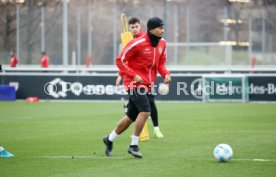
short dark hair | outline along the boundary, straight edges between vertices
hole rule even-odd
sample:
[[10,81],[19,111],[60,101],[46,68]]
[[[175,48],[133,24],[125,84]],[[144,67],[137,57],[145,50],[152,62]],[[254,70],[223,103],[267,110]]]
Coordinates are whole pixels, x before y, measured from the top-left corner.
[[131,17],[128,21],[129,25],[132,24],[139,23],[140,25],[140,20],[136,17]]

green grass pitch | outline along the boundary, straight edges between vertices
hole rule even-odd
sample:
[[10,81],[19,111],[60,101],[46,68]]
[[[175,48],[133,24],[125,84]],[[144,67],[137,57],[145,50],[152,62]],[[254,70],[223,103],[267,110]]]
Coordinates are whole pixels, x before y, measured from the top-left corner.
[[[12,103],[0,102],[0,144],[16,156],[12,158],[0,158],[0,177],[108,177],[223,177],[276,177],[276,104],[255,104],[221,103],[206,104],[200,103],[179,103],[157,102],[159,117],[160,127],[165,137],[161,139],[153,138],[153,127],[150,119],[148,122],[151,139],[146,142],[140,142],[140,147],[143,154],[143,159],[136,159],[127,153],[127,149],[131,140],[132,126],[114,142],[113,158],[105,158],[102,137],[110,132],[123,114],[122,102],[52,102],[30,103],[18,102]],[[221,143],[228,143],[233,149],[234,153],[233,160],[228,163],[217,163],[213,156],[213,150],[216,145]]]

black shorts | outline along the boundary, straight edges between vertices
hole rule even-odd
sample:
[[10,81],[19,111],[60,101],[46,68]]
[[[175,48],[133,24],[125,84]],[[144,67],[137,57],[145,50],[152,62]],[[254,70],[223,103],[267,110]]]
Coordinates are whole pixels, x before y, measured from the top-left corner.
[[149,94],[147,93],[145,93],[145,89],[144,88],[140,88],[136,89],[135,87],[135,89],[128,91],[129,97],[128,108],[127,113],[126,113],[129,118],[133,121],[135,121],[137,117],[140,112],[151,112],[150,102],[149,101]]

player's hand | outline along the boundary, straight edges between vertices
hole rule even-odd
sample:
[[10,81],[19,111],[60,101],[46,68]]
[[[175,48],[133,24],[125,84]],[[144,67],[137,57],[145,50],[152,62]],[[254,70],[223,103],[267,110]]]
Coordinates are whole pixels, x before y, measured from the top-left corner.
[[167,84],[169,84],[171,82],[171,78],[170,75],[167,74],[164,79],[164,83]]
[[122,79],[121,75],[120,77],[119,75],[116,80],[116,86],[119,86]]
[[137,74],[134,78],[134,82],[135,81],[138,83],[142,83],[143,82],[142,78],[138,75]]

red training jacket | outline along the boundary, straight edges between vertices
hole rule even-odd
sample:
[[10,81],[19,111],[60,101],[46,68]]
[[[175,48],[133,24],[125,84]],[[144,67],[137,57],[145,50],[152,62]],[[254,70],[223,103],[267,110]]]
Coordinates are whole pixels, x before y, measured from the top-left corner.
[[[156,81],[157,71],[164,78],[166,74],[170,74],[168,70],[167,70],[165,66],[166,60],[166,41],[162,38],[157,46],[153,47],[147,34],[144,34],[143,36],[134,39],[129,42],[119,54],[116,60],[116,64],[120,71],[124,77],[124,85],[127,90],[131,88],[136,88],[140,86],[146,86],[151,91],[150,85]],[[143,83],[141,84],[135,83],[133,79],[137,74],[142,77]]]
[[147,34],[141,29],[139,33],[134,36],[134,38],[138,38],[144,35],[145,34]]
[[10,63],[10,67],[16,67],[16,66],[18,62],[17,57],[15,55],[11,58]]
[[[147,34],[141,29],[139,33],[134,36],[134,38],[137,38],[143,36],[145,34]],[[118,73],[119,76],[123,77],[123,74],[120,70]]]
[[47,55],[43,55],[41,59],[41,67],[44,68],[48,68],[49,64],[49,59]]

